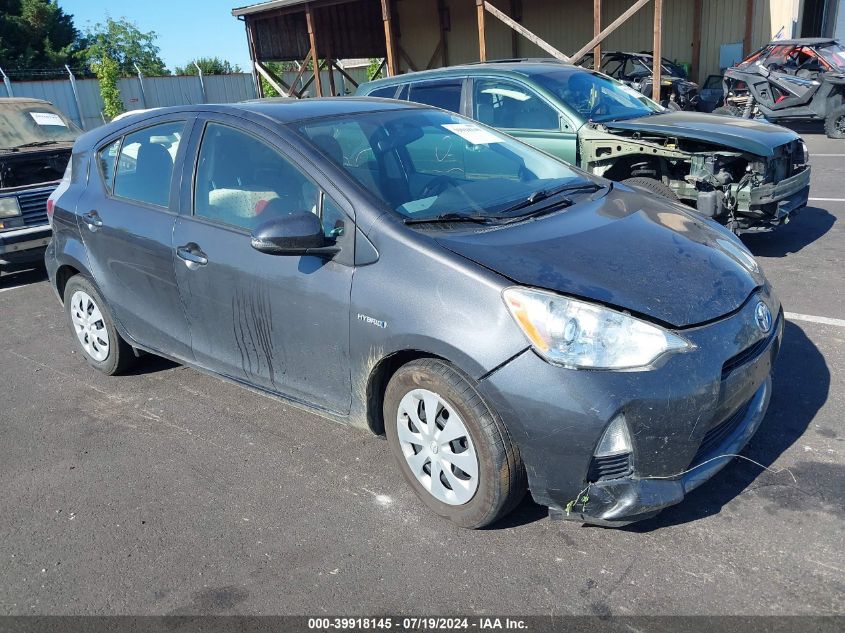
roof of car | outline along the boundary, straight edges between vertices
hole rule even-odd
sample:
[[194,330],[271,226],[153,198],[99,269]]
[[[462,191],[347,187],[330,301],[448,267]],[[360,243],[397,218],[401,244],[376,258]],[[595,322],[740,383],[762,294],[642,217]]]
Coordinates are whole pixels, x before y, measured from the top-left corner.
[[391,85],[429,78],[433,79],[458,74],[474,75],[492,72],[499,73],[512,73],[527,76],[549,71],[551,69],[566,69],[575,71],[590,72],[579,66],[554,59],[536,58],[526,58],[524,59],[506,59],[464,64],[436,69],[413,72],[373,81],[365,84],[369,87],[375,88],[381,85]]
[[831,38],[813,37],[815,38],[803,38],[780,40],[771,41],[770,45],[805,45],[814,46],[837,43],[835,39]]
[[30,103],[51,104],[48,101],[40,99],[29,97],[0,97],[0,104],[7,103]]

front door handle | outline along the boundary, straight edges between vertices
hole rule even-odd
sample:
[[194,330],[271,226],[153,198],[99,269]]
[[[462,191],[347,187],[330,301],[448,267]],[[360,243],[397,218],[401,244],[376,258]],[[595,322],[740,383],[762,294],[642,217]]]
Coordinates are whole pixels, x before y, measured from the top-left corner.
[[90,231],[95,232],[99,228],[103,226],[103,222],[95,209],[82,216]]
[[187,244],[176,248],[177,256],[183,260],[188,268],[194,269],[199,266],[204,266],[208,263],[208,259],[196,243],[189,243]]

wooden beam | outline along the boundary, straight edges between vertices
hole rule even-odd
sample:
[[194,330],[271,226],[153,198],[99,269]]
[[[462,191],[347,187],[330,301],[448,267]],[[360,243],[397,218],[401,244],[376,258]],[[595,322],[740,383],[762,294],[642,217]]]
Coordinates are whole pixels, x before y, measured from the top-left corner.
[[386,58],[388,76],[395,76],[398,72],[395,44],[392,29],[392,22],[390,0],[381,0],[382,16],[384,27],[386,51]]
[[429,69],[433,68],[436,58],[441,55],[442,49],[444,45],[444,40],[442,36],[438,43],[438,44],[429,60],[428,64],[426,65],[426,69]]
[[257,56],[255,47],[251,21],[248,19],[244,19],[250,55],[253,66],[252,74],[256,85],[257,95],[259,99],[264,97],[262,84],[256,72],[254,64]]
[[662,75],[662,22],[663,0],[654,0],[653,48],[652,54],[653,60],[652,97],[654,101],[660,102],[661,83]]
[[650,0],[637,0],[634,4],[590,41],[574,54],[570,58],[574,64],[581,59],[583,55],[598,45],[640,9],[647,4]]
[[402,47],[401,44],[397,44],[397,49],[400,57],[405,60],[406,63],[411,71],[416,72],[418,69],[410,57]]
[[[594,38],[600,34],[601,30],[602,4],[602,0],[593,0],[593,31]],[[601,44],[597,43],[593,49],[594,61],[593,69],[598,70],[601,68]]]
[[353,84],[356,88],[359,86],[358,82],[351,76],[347,73],[343,67],[335,61],[331,61],[331,65],[340,72],[345,79],[349,82]]
[[317,97],[323,97],[320,71],[319,56],[316,39],[314,20],[312,10],[310,4],[306,4],[306,21],[311,50],[313,57],[314,79],[316,90]]
[[477,21],[479,45],[479,60],[485,63],[487,58],[486,53],[485,16],[485,5],[484,0],[476,0],[477,10]]
[[296,85],[300,80],[306,69],[309,62],[313,55],[313,49],[311,49],[302,62],[297,74],[292,83],[288,93],[289,97],[293,95],[296,91]]
[[254,67],[259,74],[276,90],[279,95],[283,95],[291,88],[282,79],[275,75],[260,62],[255,60]]
[[450,14],[449,9],[446,5],[445,0],[437,0],[440,35],[442,44],[441,50],[442,58],[442,66],[449,66],[447,27],[450,27]]
[[[508,26],[522,35],[527,39],[556,58],[562,61],[569,62],[570,58],[560,51],[531,32],[520,24],[516,22],[485,0],[476,0],[479,4],[483,3],[484,9],[489,12],[503,22]],[[482,20],[482,12],[479,10],[479,31],[481,36]]]
[[743,42],[743,57],[749,55],[752,51],[751,47],[752,45],[753,25],[754,17],[754,0],[746,0],[745,23]]
[[701,36],[702,0],[694,0],[693,26],[693,30],[691,70],[691,80],[701,83],[699,76],[701,48]]
[[[307,80],[298,94],[301,99],[302,96],[307,90],[314,81],[316,76],[313,72]],[[322,69],[324,62],[320,60],[319,64],[321,69]]]

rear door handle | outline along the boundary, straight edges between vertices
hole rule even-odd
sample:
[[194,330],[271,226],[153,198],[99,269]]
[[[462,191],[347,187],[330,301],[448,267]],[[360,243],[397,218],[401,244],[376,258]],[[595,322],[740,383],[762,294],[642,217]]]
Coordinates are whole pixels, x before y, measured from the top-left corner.
[[178,257],[182,259],[188,267],[192,269],[198,266],[204,266],[208,263],[208,259],[196,243],[189,243],[185,245],[177,247],[176,252]]
[[103,226],[103,222],[95,209],[82,216],[89,229],[93,232],[99,228]]

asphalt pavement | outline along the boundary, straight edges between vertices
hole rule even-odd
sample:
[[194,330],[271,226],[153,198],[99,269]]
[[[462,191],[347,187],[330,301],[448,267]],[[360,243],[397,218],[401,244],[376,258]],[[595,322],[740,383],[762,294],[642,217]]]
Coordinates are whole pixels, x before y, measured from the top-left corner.
[[483,531],[462,530],[428,512],[404,483],[385,441],[167,361],[148,358],[133,375],[111,378],[92,371],[74,349],[61,307],[41,273],[3,274],[0,289],[0,614],[458,614],[845,614],[845,287],[845,143],[808,133],[813,167],[811,206],[775,233],[745,238],[780,295],[789,316],[768,415],[744,454],[768,469],[738,459],[681,503],[649,521],[616,530],[548,520],[545,510],[526,500],[511,517]]

